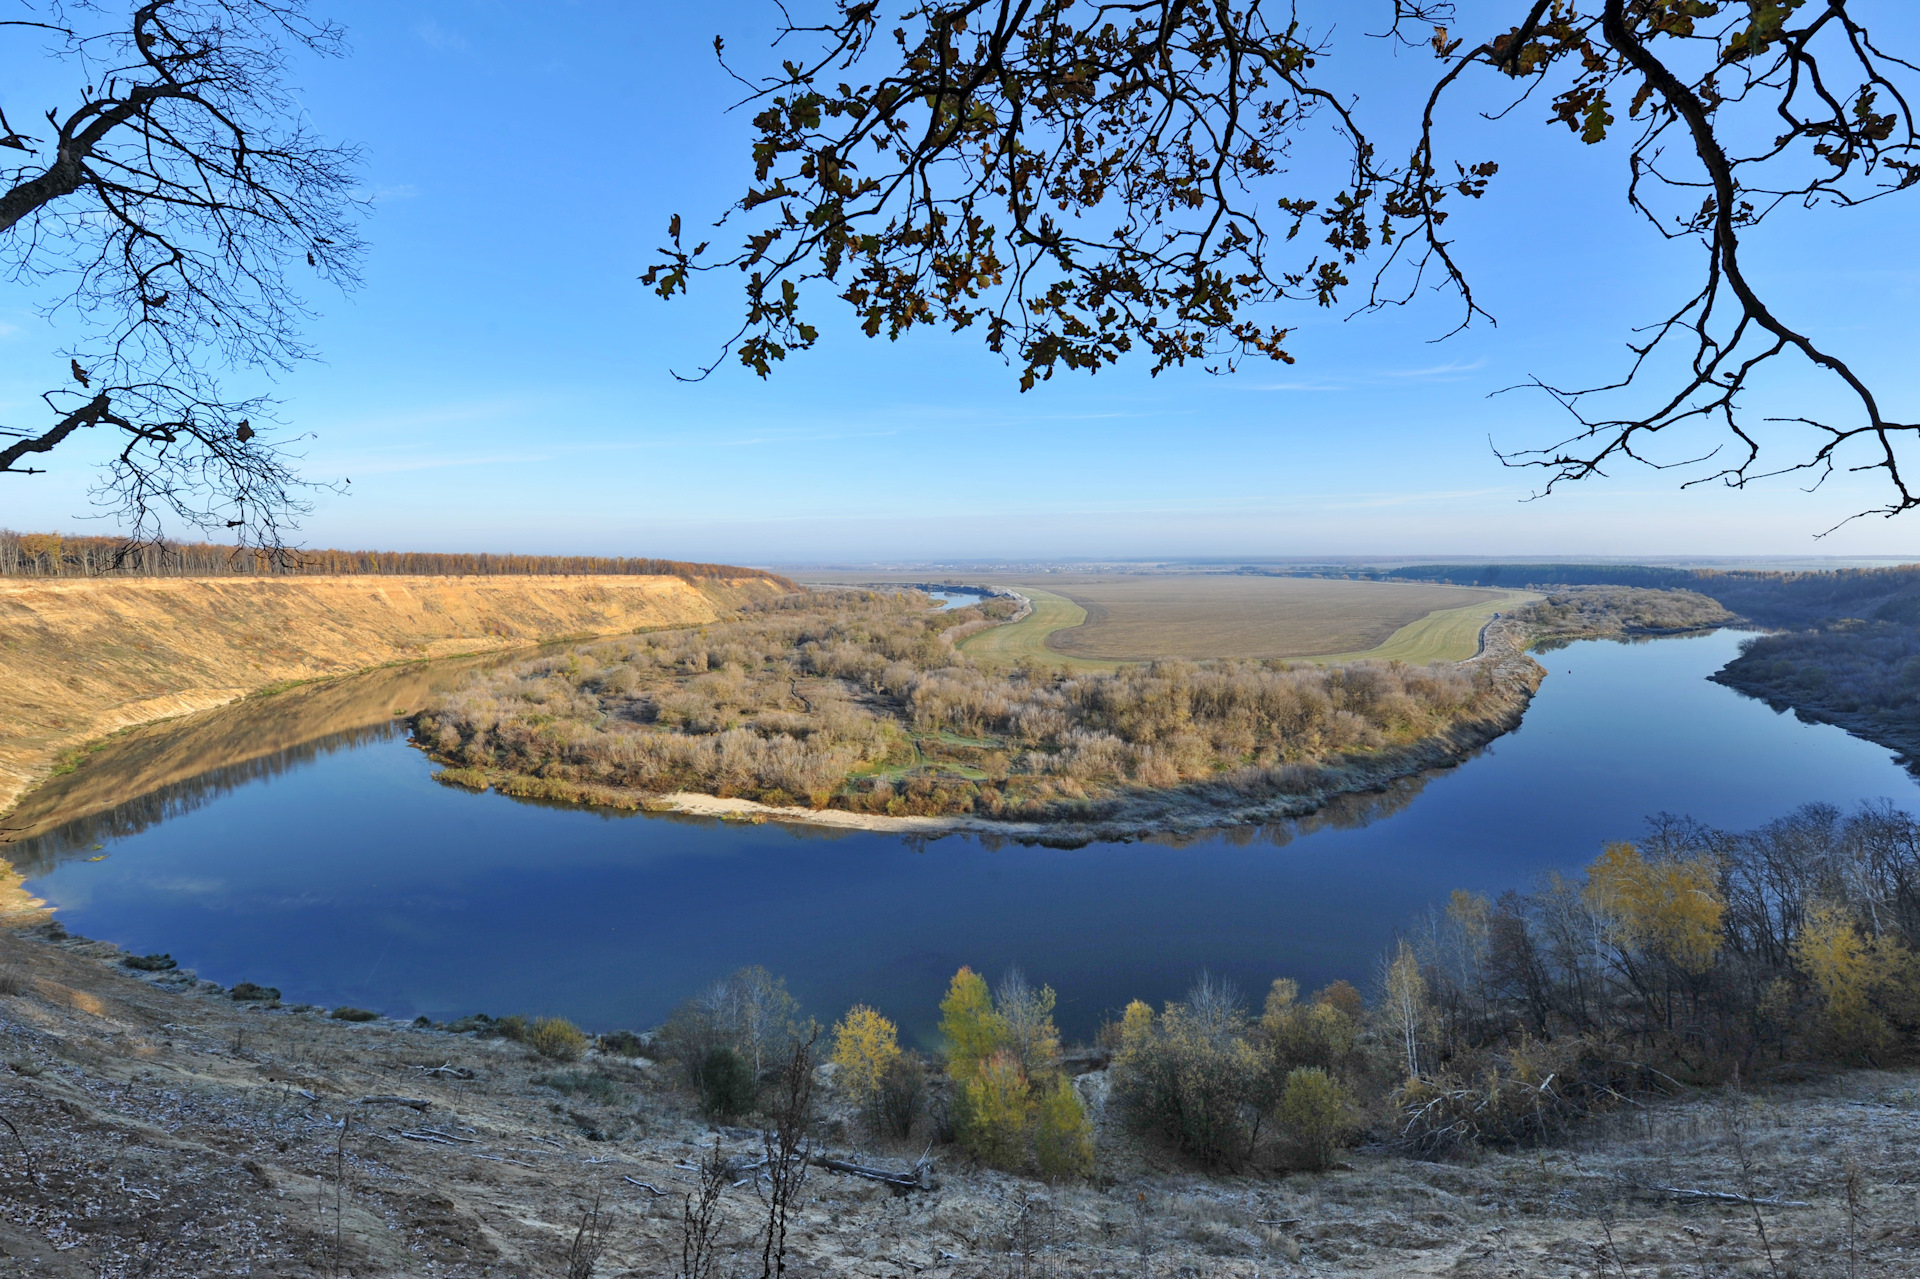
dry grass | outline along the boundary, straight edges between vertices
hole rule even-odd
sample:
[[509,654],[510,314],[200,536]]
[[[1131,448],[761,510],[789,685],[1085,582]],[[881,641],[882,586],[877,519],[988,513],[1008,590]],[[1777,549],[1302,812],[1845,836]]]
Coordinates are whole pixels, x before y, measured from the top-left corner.
[[0,582],[0,627],[7,639],[0,661],[0,812],[57,769],[70,750],[132,725],[188,714],[288,683],[340,676],[386,663],[526,647],[557,638],[629,633],[645,627],[708,624],[749,600],[782,592],[771,582],[704,582],[697,588],[676,577],[584,577],[443,578],[395,577],[12,579]]
[[[139,978],[119,969],[112,949],[75,939],[55,944],[0,932],[0,966],[32,978],[37,992],[0,1005],[0,1112],[19,1136],[0,1126],[0,1272],[87,1279],[255,1273],[299,1278],[564,1274],[582,1215],[598,1199],[608,1227],[598,1276],[672,1274],[680,1269],[682,1196],[697,1187],[697,1161],[717,1139],[729,1155],[757,1158],[758,1135],[710,1129],[660,1066],[597,1055],[577,1074],[556,1075],[522,1045],[376,1023],[358,1028],[238,1003],[179,974]],[[792,1276],[887,1279],[919,1272],[968,1279],[1154,1275],[1155,1279],[1273,1279],[1274,1275],[1678,1279],[1778,1276],[1909,1279],[1920,1238],[1911,1153],[1920,1130],[1913,1072],[1856,1072],[1737,1095],[1704,1091],[1622,1112],[1562,1147],[1490,1153],[1449,1165],[1360,1150],[1328,1175],[1204,1178],[1112,1121],[1097,1074],[1082,1079],[1096,1116],[1102,1181],[1055,1186],[972,1167],[948,1147],[934,1147],[940,1188],[900,1197],[878,1184],[813,1170],[797,1213]],[[722,1190],[726,1273],[759,1272],[750,1232],[766,1210],[745,1184]],[[827,1140],[830,1155],[903,1168],[926,1147]],[[1714,1191],[1793,1201],[1760,1209],[1663,1190]],[[427,1112],[358,1101],[388,1093],[426,1100]],[[829,1095],[830,1128],[845,1112]]]
[[1044,584],[1086,610],[1087,622],[1078,628],[1052,630],[1046,645],[1055,655],[1109,661],[1143,660],[1156,657],[1217,658],[1291,658],[1330,654],[1357,655],[1387,643],[1399,631],[1438,611],[1478,607],[1502,598],[1502,592],[1462,587],[1224,575],[1049,576]]

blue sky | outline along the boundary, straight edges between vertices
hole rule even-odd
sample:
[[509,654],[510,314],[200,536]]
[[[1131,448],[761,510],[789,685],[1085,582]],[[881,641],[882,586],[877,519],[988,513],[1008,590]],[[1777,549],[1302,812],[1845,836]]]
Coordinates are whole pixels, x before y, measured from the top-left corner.
[[[822,344],[763,382],[732,365],[694,386],[669,376],[709,359],[738,311],[727,280],[707,278],[692,299],[663,304],[638,282],[670,214],[716,215],[746,178],[745,124],[710,50],[716,32],[745,65],[762,58],[777,11],[758,0],[702,5],[347,0],[322,7],[351,29],[351,59],[302,67],[297,78],[316,127],[366,148],[366,188],[376,196],[365,288],[347,298],[316,292],[313,337],[326,359],[278,382],[288,421],[316,437],[303,446],[314,478],[351,477],[351,496],[324,496],[301,536],[314,545],[642,554],[764,562],[1368,554],[1635,555],[1920,553],[1916,519],[1859,521],[1819,543],[1811,536],[1876,498],[1868,485],[1840,480],[1811,495],[1789,478],[1744,491],[1680,490],[1676,475],[1634,469],[1533,503],[1534,476],[1502,468],[1490,448],[1545,443],[1561,423],[1544,397],[1489,393],[1533,375],[1569,383],[1614,374],[1630,326],[1652,320],[1691,279],[1694,251],[1661,243],[1623,208],[1621,150],[1585,147],[1526,106],[1498,131],[1458,109],[1448,125],[1463,157],[1503,162],[1488,199],[1454,219],[1460,252],[1499,323],[1434,344],[1452,317],[1441,302],[1367,319],[1302,308],[1291,366],[1248,366],[1230,378],[1179,370],[1151,380],[1140,367],[1060,377],[1028,394],[974,336],[924,332],[898,344],[863,339],[824,295]],[[1752,243],[1751,266],[1788,314],[1856,361],[1893,415],[1920,416],[1913,349],[1920,252],[1912,198],[1845,215],[1840,228],[1784,215]],[[45,380],[51,346],[29,294],[0,291],[0,413],[13,418]],[[0,525],[85,530],[86,450],[67,451],[52,474],[0,488]],[[1333,36],[1383,128],[1434,64],[1365,39],[1357,25]],[[0,92],[9,114],[33,118],[58,99],[56,81],[13,78]],[[1798,375],[1775,387],[1781,406],[1818,407],[1830,391]],[[1877,6],[1906,29],[1890,42],[1911,51],[1920,20]]]

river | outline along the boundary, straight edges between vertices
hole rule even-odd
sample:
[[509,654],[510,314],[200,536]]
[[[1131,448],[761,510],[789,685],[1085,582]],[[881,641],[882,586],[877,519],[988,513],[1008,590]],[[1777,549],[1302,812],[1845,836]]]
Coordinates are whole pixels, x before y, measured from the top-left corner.
[[[960,835],[933,840],[559,808],[440,786],[390,714],[419,705],[425,686],[364,685],[362,725],[334,699],[317,740],[300,740],[311,702],[288,701],[269,735],[272,699],[248,703],[249,726],[222,739],[223,711],[107,749],[43,796],[42,833],[2,849],[73,932],[172,955],[210,980],[275,985],[293,1000],[444,1019],[476,1011],[566,1015],[593,1029],[650,1026],[706,979],[751,962],[783,975],[808,1012],[830,1022],[856,1001],[876,1005],[925,1042],[947,979],[964,962],[995,978],[1011,964],[1059,991],[1062,1029],[1083,1036],[1131,998],[1176,998],[1202,969],[1233,979],[1255,999],[1274,976],[1293,976],[1309,989],[1340,976],[1364,985],[1394,934],[1456,887],[1493,893],[1588,863],[1606,840],[1635,837],[1648,815],[1666,810],[1730,828],[1756,825],[1809,801],[1918,803],[1915,783],[1886,749],[1770,709],[1704,678],[1736,654],[1738,632],[1634,642],[1585,641],[1541,656],[1550,672],[1521,728],[1465,763],[1297,822],[1186,838],[1057,850]],[[138,790],[168,752],[207,760],[137,799],[62,823],[58,802]]]

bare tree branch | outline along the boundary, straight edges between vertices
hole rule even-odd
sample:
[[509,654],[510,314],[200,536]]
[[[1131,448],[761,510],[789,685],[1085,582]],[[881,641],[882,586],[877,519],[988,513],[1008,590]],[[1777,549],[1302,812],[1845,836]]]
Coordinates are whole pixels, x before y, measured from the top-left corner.
[[35,17],[0,22],[0,39],[17,39],[16,57],[36,51],[71,67],[84,88],[71,110],[47,112],[47,138],[28,136],[0,117],[0,144],[28,157],[0,170],[0,265],[15,282],[51,287],[48,315],[67,314],[80,321],[82,337],[60,355],[78,389],[49,391],[52,426],[1,426],[0,473],[39,473],[21,463],[97,426],[120,433],[94,494],[138,540],[154,536],[167,516],[203,530],[236,529],[240,541],[275,546],[307,506],[286,440],[275,440],[268,400],[224,395],[221,376],[236,370],[272,373],[311,357],[299,333],[309,313],[290,274],[303,264],[320,279],[350,288],[361,251],[352,184],[356,153],[314,138],[283,81],[294,52],[335,56],[344,51],[340,29],[307,16],[304,0],[144,0],[116,22],[107,5],[16,2]]

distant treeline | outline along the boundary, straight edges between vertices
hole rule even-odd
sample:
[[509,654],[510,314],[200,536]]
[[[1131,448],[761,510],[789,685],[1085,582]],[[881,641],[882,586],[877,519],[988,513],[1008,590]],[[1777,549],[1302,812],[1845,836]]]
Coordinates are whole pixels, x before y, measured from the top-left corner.
[[24,533],[0,529],[0,577],[78,577],[109,576],[188,577],[309,575],[525,576],[540,575],[668,575],[685,579],[762,578],[798,590],[789,579],[763,570],[729,565],[649,558],[373,551],[262,549],[199,543],[130,543],[111,537]]

